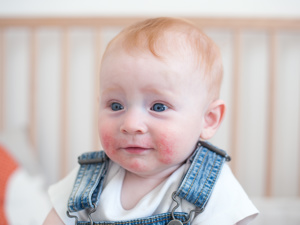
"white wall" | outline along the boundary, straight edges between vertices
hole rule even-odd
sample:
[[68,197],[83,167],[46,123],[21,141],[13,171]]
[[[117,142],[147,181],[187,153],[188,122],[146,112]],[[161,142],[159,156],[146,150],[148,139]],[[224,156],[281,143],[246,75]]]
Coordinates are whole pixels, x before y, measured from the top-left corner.
[[64,16],[76,15],[95,16],[154,16],[158,15],[191,16],[240,16],[251,17],[255,16],[260,17],[300,17],[300,0],[210,0],[125,0],[111,0],[107,1],[101,0],[50,0],[46,1],[34,0],[0,0],[0,16],[51,16],[55,15]]

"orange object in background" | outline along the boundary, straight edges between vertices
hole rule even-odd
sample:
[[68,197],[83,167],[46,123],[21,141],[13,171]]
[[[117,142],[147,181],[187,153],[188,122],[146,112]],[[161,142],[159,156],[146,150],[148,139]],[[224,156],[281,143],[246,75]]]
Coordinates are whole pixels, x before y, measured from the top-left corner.
[[4,146],[0,145],[0,225],[8,225],[7,219],[5,213],[5,200],[7,183],[8,183],[10,177],[13,173],[18,167],[18,164],[12,157],[8,152],[8,151]]

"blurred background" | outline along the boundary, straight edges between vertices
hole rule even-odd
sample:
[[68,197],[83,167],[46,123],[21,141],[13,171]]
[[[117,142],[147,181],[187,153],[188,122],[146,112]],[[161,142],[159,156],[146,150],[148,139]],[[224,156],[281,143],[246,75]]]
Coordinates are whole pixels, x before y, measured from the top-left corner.
[[0,224],[41,224],[50,207],[46,191],[49,185],[58,181],[77,165],[77,156],[83,152],[101,149],[97,133],[97,95],[99,83],[98,78],[101,56],[107,44],[123,27],[142,19],[159,16],[172,16],[190,19],[207,33],[219,46],[223,55],[224,69],[224,78],[221,96],[226,102],[228,107],[225,119],[218,133],[211,142],[229,152],[233,159],[229,164],[237,178],[262,213],[253,224],[300,224],[300,44],[300,0],[232,0],[228,1],[214,0],[159,1],[155,0],[102,1],[98,0],[74,1],[0,0],[0,179],[1,183],[0,196]]

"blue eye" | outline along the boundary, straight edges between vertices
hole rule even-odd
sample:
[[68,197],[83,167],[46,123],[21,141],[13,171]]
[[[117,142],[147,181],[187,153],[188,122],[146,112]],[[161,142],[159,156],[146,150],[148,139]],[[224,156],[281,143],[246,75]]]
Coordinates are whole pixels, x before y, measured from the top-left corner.
[[151,110],[158,112],[161,112],[166,110],[169,108],[167,106],[161,103],[155,103],[151,108]]
[[124,108],[120,103],[114,102],[110,105],[110,106],[113,111],[117,111],[125,109]]

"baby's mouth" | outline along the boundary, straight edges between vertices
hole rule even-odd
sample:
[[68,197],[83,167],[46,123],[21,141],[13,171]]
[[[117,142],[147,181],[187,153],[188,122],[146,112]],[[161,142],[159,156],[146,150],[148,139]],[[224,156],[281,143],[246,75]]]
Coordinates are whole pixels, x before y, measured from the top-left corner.
[[127,146],[123,148],[126,152],[133,154],[141,154],[146,152],[150,150],[151,150],[151,148],[140,146]]

